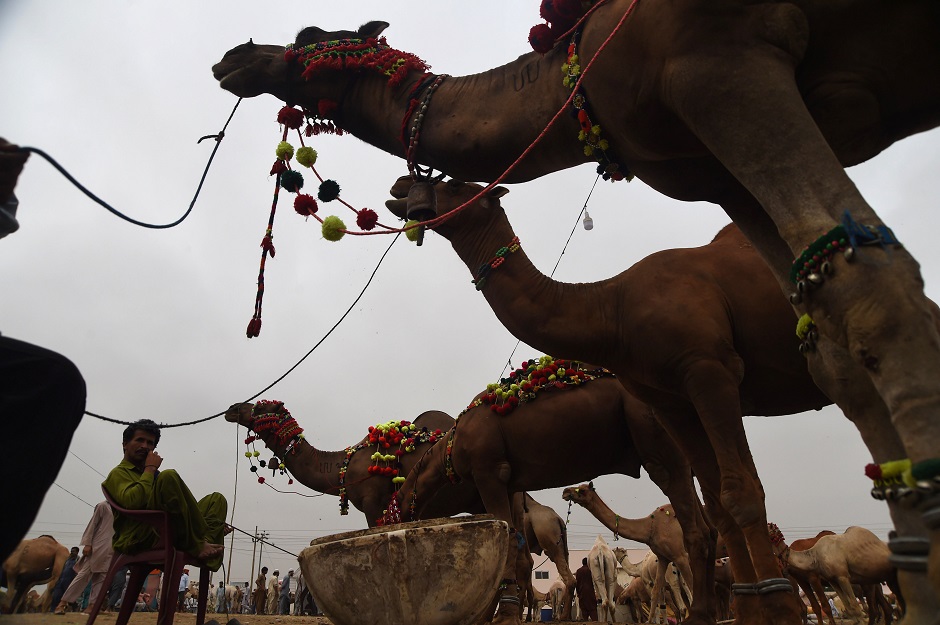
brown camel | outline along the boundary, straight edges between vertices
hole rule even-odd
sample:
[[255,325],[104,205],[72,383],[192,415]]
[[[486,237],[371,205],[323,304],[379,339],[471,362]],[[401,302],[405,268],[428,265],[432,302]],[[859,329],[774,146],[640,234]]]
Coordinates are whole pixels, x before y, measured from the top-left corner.
[[[260,428],[258,420],[277,414],[282,424],[293,420],[280,402],[234,403],[225,414],[225,419],[253,430],[299,482],[318,492],[343,495],[349,503],[364,513],[370,528],[380,522],[397,487],[392,477],[374,474],[369,471],[374,462],[370,454],[377,446],[368,435],[359,443],[340,452],[321,451],[312,446],[305,437],[294,439],[279,437],[277,428]],[[520,505],[520,524],[529,546],[534,553],[546,552],[560,572],[567,570],[567,534],[562,520],[551,508],[544,506],[527,495],[524,506]],[[415,440],[410,444],[398,444],[382,450],[392,455],[400,448],[404,453],[397,455],[401,477],[411,475],[418,462],[455,423],[453,418],[441,411],[427,411],[418,416],[413,423],[417,432],[424,430],[425,436],[410,434]],[[474,514],[485,512],[484,499],[471,481],[463,483],[443,482],[433,497],[422,498],[423,506],[415,518],[441,518],[466,512]],[[533,561],[527,551],[524,561],[529,567],[521,579],[530,580]]]
[[[933,553],[915,539],[927,536],[940,510],[939,450],[940,342],[915,260],[895,239],[847,176],[843,167],[870,159],[896,141],[940,124],[940,83],[922,77],[940,75],[940,7],[932,0],[896,2],[802,0],[645,2],[614,0],[599,2],[572,40],[559,41],[545,54],[531,53],[482,74],[455,78],[427,77],[427,67],[409,55],[383,46],[384,22],[370,22],[356,31],[301,30],[289,53],[282,46],[243,44],[229,51],[212,69],[222,87],[244,98],[266,93],[326,117],[346,131],[390,153],[467,180],[497,180],[538,136],[540,141],[503,180],[516,183],[597,159],[605,176],[620,177],[629,172],[671,198],[719,203],[769,264],[779,285],[834,343],[812,354],[810,362],[819,385],[857,424],[876,462],[910,458],[913,476],[924,483],[927,501],[921,509],[888,503],[906,549],[929,564],[930,591],[915,562],[903,576],[922,600],[913,610],[935,615],[940,587],[940,532],[932,532]],[[734,519],[718,521],[727,530],[737,525],[736,548],[753,547],[749,559],[738,553],[735,576],[744,584],[778,577],[777,565],[765,540],[760,485],[742,437],[708,407],[708,387],[696,395],[695,415],[685,406],[662,418],[678,437],[681,422],[694,421],[695,439],[734,440],[735,444],[713,445],[721,471],[710,478]],[[798,614],[780,594],[759,597],[768,610],[763,622],[796,623]],[[713,380],[739,383],[743,371],[726,363],[703,362],[700,378]],[[579,116],[557,115],[572,101]]]
[[[705,620],[710,611],[707,587],[713,551],[708,548],[710,532],[694,490],[688,465],[646,406],[634,398],[609,373],[545,358],[527,361],[497,388],[482,392],[458,418],[454,430],[428,451],[417,470],[411,472],[399,492],[401,505],[406,512],[413,507],[424,518],[423,503],[450,482],[445,466],[464,482],[472,482],[480,492],[488,511],[513,526],[510,493],[558,487],[608,474],[620,474],[638,477],[641,464],[678,510],[685,528],[696,571],[688,577],[703,588],[701,601],[695,611]],[[492,402],[497,392],[509,394],[517,386],[521,397],[516,406],[502,414],[495,411],[507,405],[511,400]],[[568,585],[569,597],[575,579],[566,565],[558,570]],[[559,462],[571,449],[584,450],[577,462]],[[507,564],[506,578],[511,578],[511,557]],[[529,390],[524,389],[527,382],[535,386]],[[501,606],[501,615],[510,612]]]
[[[747,474],[760,486],[744,434],[741,415],[790,415],[830,403],[811,380],[794,331],[794,316],[765,265],[737,228],[729,226],[705,247],[661,252],[650,256],[613,278],[593,284],[563,284],[547,278],[532,265],[522,248],[508,247],[496,269],[475,276],[477,285],[501,322],[520,340],[548,352],[605,364],[628,390],[651,407],[689,459],[701,485],[709,515],[728,545],[736,579],[754,579],[754,555],[765,544],[775,575],[763,574],[760,579],[783,579],[764,525],[759,539],[751,539],[725,506],[736,501],[738,516],[743,508],[764,519],[763,492],[745,489],[746,481],[730,492],[721,459],[733,439],[740,455],[748,457]],[[433,228],[446,238],[471,271],[491,266],[495,251],[516,239],[499,200],[508,191],[499,186]],[[479,185],[452,181],[435,185],[438,211],[445,216],[481,191]],[[775,596],[750,594],[738,601],[738,614],[748,613],[746,604]],[[412,182],[405,177],[391,190],[394,196],[404,196]],[[404,200],[390,200],[386,205],[400,217],[408,206]],[[706,414],[713,427],[706,430],[698,415]],[[800,610],[791,597],[784,597],[794,612]],[[694,596],[700,591],[694,573]],[[544,310],[554,311],[546,320]]]
[[[691,585],[694,579],[684,541],[683,530],[678,521],[675,509],[672,505],[661,506],[645,517],[634,519],[624,518],[614,513],[600,497],[591,483],[573,487],[568,487],[563,490],[562,497],[583,507],[616,535],[648,545],[658,561],[652,594],[657,606],[662,604],[666,574],[670,562],[676,565],[683,583]],[[622,554],[618,553],[618,561],[627,555],[625,550]],[[691,595],[694,602],[695,593]]]
[[898,596],[900,605],[904,606],[904,600],[898,590],[896,570],[889,561],[890,553],[888,546],[869,530],[856,526],[850,526],[844,533],[820,537],[814,546],[801,551],[790,550],[787,557],[790,570],[814,573],[829,581],[842,601],[845,608],[844,617],[862,623],[863,613],[851,585],[858,584],[864,587],[885,582]]
[[57,542],[52,536],[43,535],[33,539],[22,540],[12,554],[4,561],[2,566],[8,591],[4,603],[0,608],[3,613],[15,613],[25,606],[25,600],[32,586],[46,584],[47,588],[42,601],[42,611],[46,611],[51,600],[51,590],[57,581],[66,561],[69,556],[69,549]]

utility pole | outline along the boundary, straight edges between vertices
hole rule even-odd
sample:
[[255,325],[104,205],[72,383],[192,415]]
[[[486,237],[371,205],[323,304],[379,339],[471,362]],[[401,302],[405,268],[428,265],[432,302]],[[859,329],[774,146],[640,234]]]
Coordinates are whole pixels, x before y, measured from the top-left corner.
[[253,547],[252,559],[251,572],[249,580],[249,589],[253,591],[254,589],[254,577],[255,555],[255,550],[257,543],[258,528],[256,525],[254,533],[252,537]]
[[259,572],[263,566],[263,562],[262,558],[264,542],[269,535],[269,533],[265,531],[261,531],[255,540],[261,543],[258,552],[258,556]]

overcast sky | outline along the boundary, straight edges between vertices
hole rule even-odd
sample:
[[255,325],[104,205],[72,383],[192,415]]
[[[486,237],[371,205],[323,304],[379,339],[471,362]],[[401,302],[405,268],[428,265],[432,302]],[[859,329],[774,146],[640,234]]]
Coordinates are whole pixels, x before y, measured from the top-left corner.
[[[248,341],[243,333],[252,314],[260,249],[273,191],[268,174],[280,136],[275,117],[281,104],[269,95],[241,102],[193,212],[183,224],[170,230],[148,230],[120,221],[87,199],[37,156],[30,159],[18,186],[20,231],[0,242],[0,333],[65,353],[82,370],[88,385],[87,410],[126,421],[147,417],[172,424],[206,417],[255,394],[291,367],[329,331],[359,294],[392,239],[386,236],[348,237],[337,243],[325,242],[316,221],[304,222],[283,198],[275,226],[276,257],[267,264],[262,336]],[[498,66],[528,51],[527,32],[538,20],[538,2],[357,1],[353,3],[212,1],[0,0],[0,137],[49,152],[96,194],[136,219],[164,224],[181,216],[189,203],[213,145],[196,139],[221,129],[237,99],[219,88],[209,69],[227,50],[244,41],[285,44],[304,26],[351,30],[374,18],[390,22],[389,45],[424,57],[436,73],[467,74]],[[420,249],[400,237],[354,310],[308,359],[263,397],[284,401],[316,447],[336,451],[361,440],[370,425],[438,409],[456,416],[487,383],[496,380],[510,355],[514,364],[540,353],[517,342],[500,326],[447,242],[431,232]],[[638,182],[600,183],[587,206],[596,226],[589,232],[578,226],[561,256],[595,178],[591,164],[512,187],[503,203],[533,263],[559,280],[582,283],[607,278],[659,249],[705,245],[728,220],[718,206],[671,201]],[[870,458],[853,426],[833,407],[806,415],[746,419],[749,441],[767,493],[768,516],[792,539],[861,524],[884,538],[891,526],[885,505],[871,499],[863,468]],[[312,538],[366,526],[357,510],[342,518],[336,497],[280,494],[256,482],[243,456],[245,431],[217,418],[201,425],[165,430],[159,448],[167,468],[176,468],[198,496],[217,489],[228,497],[234,525],[251,533],[256,526],[287,552],[298,553]],[[936,300],[940,266],[936,243],[940,133],[915,136],[850,172],[864,194],[921,263],[929,294]],[[76,544],[100,494],[102,477],[121,460],[121,427],[86,416],[75,434],[68,457],[28,536],[49,533],[68,546]],[[320,174],[338,181],[349,204],[372,208],[392,224],[383,204],[396,177],[408,173],[403,162],[349,136],[314,138]],[[667,500],[645,476],[638,480],[615,476],[595,480],[600,494],[621,517],[642,517]],[[573,549],[588,549],[598,534],[612,538],[584,509],[572,509],[568,540]],[[251,541],[236,533],[230,580],[248,580],[252,559]],[[291,555],[264,547],[263,564],[283,570],[296,564]],[[560,488],[533,494],[566,517]],[[320,209],[354,224],[352,213],[335,202]],[[28,467],[7,479],[30,479]]]

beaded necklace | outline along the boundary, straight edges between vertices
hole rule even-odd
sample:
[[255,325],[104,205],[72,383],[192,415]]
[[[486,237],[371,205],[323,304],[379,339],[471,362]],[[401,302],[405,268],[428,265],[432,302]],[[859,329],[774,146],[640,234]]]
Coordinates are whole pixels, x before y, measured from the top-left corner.
[[415,70],[426,71],[429,67],[426,62],[413,54],[400,51],[389,47],[384,37],[363,39],[342,39],[319,42],[298,47],[288,43],[285,52],[285,60],[289,62],[299,62],[304,66],[303,77],[310,81],[314,75],[325,70],[368,70],[377,72],[387,77],[389,88],[395,88],[411,72]]

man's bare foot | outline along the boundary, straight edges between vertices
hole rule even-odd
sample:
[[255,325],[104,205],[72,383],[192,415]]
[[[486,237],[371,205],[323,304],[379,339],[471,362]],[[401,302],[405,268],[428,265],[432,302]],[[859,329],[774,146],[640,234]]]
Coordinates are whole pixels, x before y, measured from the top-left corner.
[[223,532],[223,536],[227,535],[233,532],[234,531],[234,527],[226,523],[224,526]]
[[197,554],[197,558],[201,560],[208,560],[223,554],[223,546],[206,542],[201,551]]

